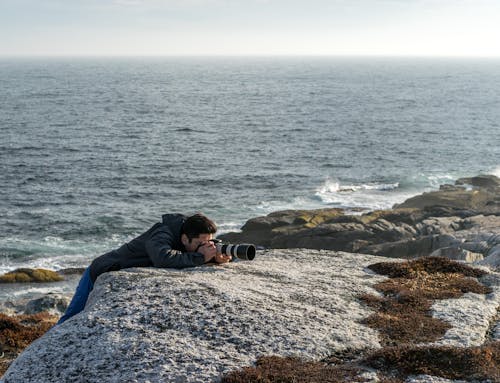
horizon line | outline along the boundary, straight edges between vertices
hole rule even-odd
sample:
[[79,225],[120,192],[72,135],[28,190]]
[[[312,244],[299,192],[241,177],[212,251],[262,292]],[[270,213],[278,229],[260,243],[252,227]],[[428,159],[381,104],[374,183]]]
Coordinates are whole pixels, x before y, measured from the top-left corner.
[[494,55],[461,55],[457,54],[443,55],[421,54],[296,54],[292,53],[288,54],[230,54],[211,54],[207,53],[193,54],[29,54],[0,54],[0,59],[9,58],[255,58],[325,58],[421,58],[444,59],[500,59],[500,54]]

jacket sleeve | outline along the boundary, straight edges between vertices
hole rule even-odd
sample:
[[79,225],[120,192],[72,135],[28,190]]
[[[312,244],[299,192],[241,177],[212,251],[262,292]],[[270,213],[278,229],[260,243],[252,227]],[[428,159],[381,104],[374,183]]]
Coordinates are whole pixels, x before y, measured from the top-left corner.
[[202,254],[195,252],[183,252],[173,249],[172,246],[175,242],[174,236],[168,228],[159,226],[160,227],[153,231],[150,236],[145,242],[146,252],[152,262],[154,267],[163,268],[182,268],[198,266],[204,264],[204,258]]

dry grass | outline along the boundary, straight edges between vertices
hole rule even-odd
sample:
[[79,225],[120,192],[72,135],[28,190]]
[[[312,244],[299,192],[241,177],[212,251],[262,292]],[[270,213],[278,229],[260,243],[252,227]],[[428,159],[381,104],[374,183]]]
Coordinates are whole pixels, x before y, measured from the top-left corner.
[[240,370],[231,372],[222,378],[221,383],[316,383],[320,382],[329,383],[356,382],[364,382],[358,378],[360,370],[354,367],[346,365],[342,366],[334,366],[321,362],[305,361],[298,358],[273,356],[268,356],[257,359],[255,367],[246,367]]
[[396,296],[406,292],[404,291],[417,292],[422,298],[431,299],[444,299],[457,298],[469,292],[480,294],[489,294],[491,290],[474,279],[465,276],[459,273],[443,273],[439,272],[431,274],[423,272],[412,278],[393,278],[375,285],[374,288],[386,295]]
[[58,318],[47,313],[37,313],[39,314],[27,315],[11,316],[0,314],[0,357],[3,353],[3,357],[0,360],[0,376],[4,373],[10,364],[28,345],[41,336],[55,324]]
[[477,278],[487,274],[485,271],[479,270],[449,259],[442,257],[424,257],[418,259],[400,263],[386,262],[377,263],[369,266],[369,268],[379,274],[388,276],[391,278],[414,278],[421,274],[432,274],[443,273],[460,274],[464,276]]
[[406,343],[429,342],[434,341],[442,337],[451,326],[443,321],[432,317],[429,313],[431,302],[415,295],[410,294],[406,294],[395,299],[382,298],[369,295],[362,296],[362,301],[379,311],[365,319],[363,323],[378,330],[381,336],[382,343],[386,346],[393,346]]
[[483,346],[466,348],[446,347],[417,347],[413,346],[387,347],[377,351],[368,356],[364,362],[372,367],[385,372],[403,377],[409,375],[427,374],[450,379],[483,380],[489,380],[493,382],[500,382],[500,342],[497,341]]

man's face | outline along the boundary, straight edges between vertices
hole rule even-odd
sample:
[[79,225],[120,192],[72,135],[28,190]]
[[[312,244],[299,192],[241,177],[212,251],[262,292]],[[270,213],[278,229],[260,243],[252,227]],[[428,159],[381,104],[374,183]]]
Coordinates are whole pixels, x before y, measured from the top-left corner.
[[183,244],[185,247],[187,252],[195,252],[198,248],[199,246],[204,244],[213,239],[213,235],[211,234],[200,234],[198,237],[192,238],[190,242],[188,238],[185,234],[182,234],[182,240]]

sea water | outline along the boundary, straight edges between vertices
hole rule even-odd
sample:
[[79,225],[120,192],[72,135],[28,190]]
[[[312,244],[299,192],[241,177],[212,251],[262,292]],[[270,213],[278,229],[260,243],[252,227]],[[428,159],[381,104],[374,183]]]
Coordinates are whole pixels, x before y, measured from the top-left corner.
[[131,239],[170,212],[204,212],[219,224],[220,232],[238,230],[247,219],[282,209],[337,207],[371,209],[388,208],[416,194],[435,189],[460,177],[486,173],[500,174],[500,60],[470,59],[259,57],[189,58],[0,58],[0,273],[24,266],[56,269],[86,265],[95,257]]

